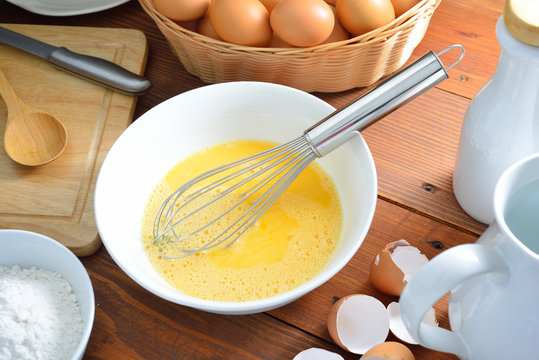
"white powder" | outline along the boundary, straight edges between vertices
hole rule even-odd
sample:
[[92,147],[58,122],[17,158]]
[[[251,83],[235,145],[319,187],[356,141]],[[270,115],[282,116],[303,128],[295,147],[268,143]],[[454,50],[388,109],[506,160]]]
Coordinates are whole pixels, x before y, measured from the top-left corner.
[[45,360],[52,359],[56,360],[71,359],[80,341],[82,334],[82,321],[76,297],[73,293],[70,284],[57,273],[34,267],[27,269],[22,269],[16,265],[10,268],[0,265],[0,360]]

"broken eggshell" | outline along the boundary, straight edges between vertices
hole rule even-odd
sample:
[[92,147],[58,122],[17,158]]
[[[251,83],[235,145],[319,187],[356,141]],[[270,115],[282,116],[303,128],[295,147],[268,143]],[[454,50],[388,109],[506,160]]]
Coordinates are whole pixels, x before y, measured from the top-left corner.
[[359,294],[353,294],[340,299],[333,305],[328,316],[327,325],[330,335],[337,345],[350,352],[357,354],[363,354],[368,350],[374,346],[385,341],[389,333],[389,316],[386,307],[377,299],[371,296]]
[[319,348],[310,348],[305,350],[304,350],[297,354],[292,360],[345,360],[341,355]]
[[413,353],[404,345],[398,342],[386,342],[376,345],[365,353],[360,359],[361,360],[402,360],[415,360]]
[[[398,338],[403,341],[407,343],[417,345],[418,343],[412,336],[409,332],[402,319],[398,302],[393,302],[388,305],[387,310],[389,315],[390,321],[390,329],[393,334]],[[435,310],[432,306],[427,312],[423,318],[422,323],[433,326],[438,326],[435,314]]]
[[405,240],[400,240],[387,244],[385,248],[376,255],[371,264],[369,277],[372,284],[380,291],[388,295],[399,296],[407,283],[423,265],[425,265],[428,261],[427,257],[419,251],[416,247],[412,246]]

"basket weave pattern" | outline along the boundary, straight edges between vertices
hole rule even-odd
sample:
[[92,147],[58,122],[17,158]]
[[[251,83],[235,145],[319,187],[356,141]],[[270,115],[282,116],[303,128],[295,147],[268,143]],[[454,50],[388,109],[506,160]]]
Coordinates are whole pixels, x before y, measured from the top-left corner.
[[337,92],[359,87],[369,86],[381,78],[398,70],[408,59],[414,49],[423,38],[433,13],[442,0],[422,0],[407,12],[387,25],[365,34],[343,41],[306,48],[262,48],[237,45],[209,38],[181,26],[157,12],[150,0],[139,0],[143,9],[155,22],[169,44],[173,52],[179,59],[186,70],[207,83],[214,83],[244,80],[271,82],[291,86],[307,92]]

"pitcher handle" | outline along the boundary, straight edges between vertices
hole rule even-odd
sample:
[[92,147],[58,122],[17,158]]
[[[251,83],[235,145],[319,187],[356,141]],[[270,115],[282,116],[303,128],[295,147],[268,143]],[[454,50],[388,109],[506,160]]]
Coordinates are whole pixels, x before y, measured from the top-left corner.
[[403,320],[412,336],[423,346],[439,351],[451,353],[465,359],[470,358],[470,348],[459,333],[422,323],[423,318],[429,308],[439,299],[449,291],[466,280],[478,275],[493,272],[508,274],[510,269],[503,258],[493,247],[477,244],[466,244],[451,248],[433,258],[415,275],[405,287],[401,295],[399,303]]

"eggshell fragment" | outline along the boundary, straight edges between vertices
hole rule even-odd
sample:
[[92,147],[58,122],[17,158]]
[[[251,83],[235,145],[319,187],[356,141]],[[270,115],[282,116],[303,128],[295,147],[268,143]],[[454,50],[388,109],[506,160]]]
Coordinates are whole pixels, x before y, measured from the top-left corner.
[[412,246],[406,240],[399,240],[389,244],[374,258],[370,268],[370,281],[378,290],[388,295],[399,296],[407,283],[428,260],[426,256],[420,253],[418,249]]
[[335,342],[337,344],[347,351],[358,354],[363,354],[375,345],[384,342],[389,333],[389,318],[387,310],[383,304],[378,300],[371,296],[359,294],[343,297],[333,305],[328,316],[327,324],[330,335]]
[[292,360],[345,360],[341,355],[323,349],[317,348],[311,348],[302,351],[295,356]]
[[384,359],[391,360],[415,360],[413,353],[404,345],[400,343],[396,342],[385,342],[375,346],[365,353],[359,360],[380,360]]
[[[418,343],[412,336],[409,332],[402,319],[398,302],[391,302],[387,308],[390,320],[390,329],[393,334],[398,338],[403,341],[407,343],[417,345]],[[432,306],[427,312],[421,322],[433,326],[438,326],[435,314],[435,310]]]

